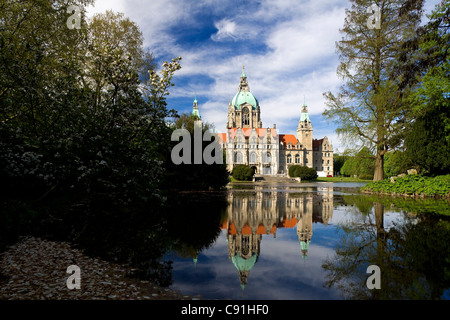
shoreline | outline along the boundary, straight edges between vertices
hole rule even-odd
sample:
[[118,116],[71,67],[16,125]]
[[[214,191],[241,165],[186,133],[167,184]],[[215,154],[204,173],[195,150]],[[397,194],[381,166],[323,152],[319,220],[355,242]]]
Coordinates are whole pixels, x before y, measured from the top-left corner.
[[[73,248],[69,243],[44,240],[35,237],[27,236],[20,238],[18,242],[8,247],[5,252],[0,254],[0,300],[200,300],[199,296],[188,296],[168,288],[161,287],[149,281],[141,280],[128,277],[127,274],[133,269],[117,264],[108,262],[101,259],[88,256],[81,250]],[[77,265],[80,269],[81,289],[68,289],[67,280],[70,275],[66,269],[71,265]]]

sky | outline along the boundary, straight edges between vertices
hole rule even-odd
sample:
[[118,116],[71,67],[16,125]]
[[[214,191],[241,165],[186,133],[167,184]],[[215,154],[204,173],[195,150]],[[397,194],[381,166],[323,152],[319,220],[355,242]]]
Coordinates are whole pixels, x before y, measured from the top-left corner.
[[[251,92],[259,101],[263,127],[272,127],[275,123],[279,134],[296,134],[302,104],[306,102],[313,127],[313,137],[318,140],[326,136],[331,140],[336,153],[353,146],[346,145],[336,133],[337,124],[321,117],[326,106],[323,92],[337,92],[342,83],[335,73],[339,62],[334,43],[342,38],[338,30],[343,27],[346,8],[350,7],[349,0],[114,0],[96,0],[95,6],[86,7],[89,15],[110,10],[123,13],[139,25],[144,37],[144,47],[152,51],[159,68],[164,61],[180,56],[182,69],[176,72],[173,78],[174,85],[167,100],[169,108],[173,108],[182,113],[192,111],[193,100],[197,97],[201,119],[214,125],[217,132],[225,132],[229,102],[237,92],[241,73],[244,66]],[[439,0],[426,0],[424,10],[429,14]]]

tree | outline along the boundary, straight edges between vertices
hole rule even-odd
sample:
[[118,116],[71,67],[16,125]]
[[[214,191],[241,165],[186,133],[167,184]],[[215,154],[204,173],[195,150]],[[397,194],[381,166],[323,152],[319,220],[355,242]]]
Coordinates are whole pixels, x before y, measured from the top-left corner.
[[[195,128],[195,125],[198,125],[197,118],[187,113],[177,117],[172,126],[171,131],[184,128],[189,132],[190,138],[190,147],[191,160],[189,164],[185,163],[178,164],[174,164],[169,153],[164,164],[165,170],[163,187],[169,191],[176,190],[199,190],[220,189],[224,187],[228,182],[229,173],[226,168],[226,164],[222,148],[222,163],[215,163],[209,164],[204,161],[200,164],[195,164],[195,143],[198,143],[193,130],[201,130],[201,134],[202,154],[212,144],[218,142],[214,141],[203,141],[203,137],[207,131],[211,132],[214,126],[206,122],[202,122],[200,127]],[[170,141],[169,145],[172,150],[179,141]]]
[[398,175],[402,173],[406,173],[408,169],[412,167],[411,161],[409,160],[405,151],[397,150],[386,153],[385,158],[385,167],[384,165],[385,176],[390,177]]
[[449,60],[450,54],[449,50],[450,32],[449,18],[450,12],[450,3],[447,1],[437,5],[435,9],[430,16],[430,21],[423,29],[421,33],[422,37],[417,52],[418,60],[422,66],[423,76],[418,77],[419,82],[410,96],[411,105],[414,111],[415,118],[412,123],[411,129],[405,141],[408,157],[412,163],[430,174],[444,174],[450,172],[450,82],[449,78],[450,66]]
[[380,12],[380,28],[369,29],[367,21],[370,15],[366,11],[372,5],[372,1],[366,0],[351,0],[352,4],[351,10],[346,10],[346,16],[344,27],[341,31],[345,36],[336,45],[341,60],[337,73],[345,82],[337,95],[330,92],[324,93],[327,107],[323,114],[326,118],[338,120],[339,125],[337,132],[352,139],[357,139],[374,150],[376,159],[374,177],[374,181],[382,180],[384,176],[383,170],[385,153],[390,149],[395,148],[401,141],[406,116],[409,109],[406,104],[406,98],[409,87],[405,87],[402,81],[402,76],[398,77],[399,61],[398,56],[405,41],[412,37],[420,21],[421,11],[423,1],[419,0],[415,1],[385,0],[376,2]]
[[366,178],[368,177],[373,178],[374,166],[375,165],[374,160],[374,156],[372,152],[366,147],[364,147],[355,155],[347,158],[342,167],[340,171],[342,175],[347,176],[357,176],[361,178]]
[[[163,65],[160,76],[153,69],[149,81],[143,84],[139,80],[139,63],[142,47],[141,34],[136,24],[120,15],[111,14],[112,19],[102,22],[118,33],[100,37],[101,29],[82,20],[81,29],[68,29],[66,22],[68,18],[67,6],[73,4],[82,8],[91,1],[7,1],[2,4],[0,21],[4,22],[0,40],[1,51],[0,56],[0,135],[0,176],[1,186],[10,194],[40,201],[50,195],[66,195],[88,203],[93,199],[107,199],[119,204],[152,202],[161,203],[161,179],[163,172],[161,164],[170,149],[170,130],[165,121],[172,113],[167,109],[165,99],[172,84],[171,80],[174,72],[180,68],[180,57]],[[121,36],[124,20],[128,29],[135,31]]]

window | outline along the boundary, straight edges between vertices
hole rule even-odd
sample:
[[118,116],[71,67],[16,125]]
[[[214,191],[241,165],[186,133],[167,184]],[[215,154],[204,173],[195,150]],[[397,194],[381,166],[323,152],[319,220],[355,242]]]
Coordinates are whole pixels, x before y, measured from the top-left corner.
[[241,152],[236,152],[235,157],[235,162],[238,163],[243,163],[243,156]]
[[296,154],[295,157],[295,163],[298,164],[300,163],[300,158],[299,154]]
[[291,154],[288,154],[287,157],[287,163],[292,163],[292,159]]
[[265,153],[266,160],[265,158],[264,164],[265,163],[270,163],[272,162],[271,159],[272,161],[271,157],[271,153],[269,152]]
[[245,126],[249,126],[250,124],[250,120],[249,111],[247,107],[246,106],[243,110],[243,125]]
[[257,156],[255,152],[252,152],[250,156],[250,162],[253,163],[257,163]]

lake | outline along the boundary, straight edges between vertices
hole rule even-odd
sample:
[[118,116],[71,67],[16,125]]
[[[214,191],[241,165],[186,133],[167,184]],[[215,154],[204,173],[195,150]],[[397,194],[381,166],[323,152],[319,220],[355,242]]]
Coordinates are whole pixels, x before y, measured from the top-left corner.
[[[449,222],[431,220],[408,210],[404,210],[376,197],[358,194],[356,190],[364,184],[352,183],[256,184],[238,185],[228,189],[226,213],[222,215],[219,225],[220,230],[215,241],[203,249],[190,254],[173,252],[166,255],[165,259],[173,259],[172,270],[173,281],[172,288],[187,294],[198,294],[207,299],[349,299],[431,299],[448,298],[450,274],[444,269],[449,266],[448,243],[442,243],[443,239],[449,239]],[[379,266],[381,289],[368,289],[366,282],[371,273],[366,270],[371,265]],[[207,230],[195,229],[198,234]],[[185,228],[193,228],[188,223]],[[402,201],[413,203],[410,199]]]
[[[199,296],[203,299],[331,300],[336,299],[444,299],[450,298],[450,206],[448,200],[391,198],[358,193],[363,183],[324,182],[310,183],[276,183],[259,182],[231,185],[227,190],[215,192],[183,192],[169,194],[165,208],[155,207],[145,208],[121,207],[101,199],[94,199],[88,203],[78,203],[65,207],[56,202],[33,210],[22,210],[20,206],[12,206],[0,214],[0,253],[19,240],[20,236],[31,235],[54,241],[67,241],[87,255],[130,266],[134,270],[128,275],[174,289],[186,295]],[[42,262],[51,261],[56,257],[51,256]],[[370,268],[377,268],[373,274]]]

